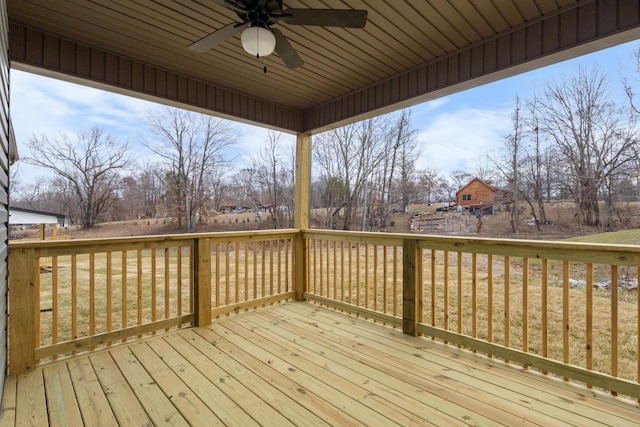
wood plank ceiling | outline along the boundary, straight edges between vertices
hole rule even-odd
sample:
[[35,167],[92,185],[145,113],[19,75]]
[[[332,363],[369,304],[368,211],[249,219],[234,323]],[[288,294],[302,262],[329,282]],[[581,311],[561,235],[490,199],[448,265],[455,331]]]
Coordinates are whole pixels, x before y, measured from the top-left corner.
[[[277,24],[306,64],[300,68],[287,69],[276,55],[257,59],[243,52],[238,34],[205,54],[188,50],[187,46],[224,25],[239,21],[236,13],[211,0],[8,0],[11,39],[10,54],[15,68],[62,73],[150,97],[159,97],[203,111],[294,132],[314,132],[370,115],[440,96],[448,90],[453,91],[581,53],[570,49],[582,45],[592,50],[638,37],[640,6],[633,0],[284,0],[285,8],[365,9],[369,13],[364,30]],[[108,79],[109,67],[123,67],[126,60],[133,72],[139,68],[143,82],[138,86],[126,79]],[[174,77],[179,91],[181,83],[191,94],[170,94],[166,87]],[[71,57],[74,66],[64,65],[65,57]]]

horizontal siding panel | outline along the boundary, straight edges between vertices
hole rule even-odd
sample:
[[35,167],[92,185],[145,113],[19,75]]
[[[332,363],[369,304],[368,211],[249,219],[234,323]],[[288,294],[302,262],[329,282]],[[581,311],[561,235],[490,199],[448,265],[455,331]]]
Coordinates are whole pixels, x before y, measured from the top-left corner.
[[[49,36],[46,45],[42,44],[46,34],[38,31],[26,28],[18,24],[12,24],[12,50],[15,45],[23,52],[12,56],[14,60],[64,73],[129,90],[163,98],[183,104],[186,109],[190,106],[210,109],[225,116],[237,117],[258,124],[262,124],[291,131],[301,131],[303,124],[303,112],[298,110],[262,100],[262,112],[255,111],[255,116],[248,115],[249,109],[245,107],[251,97],[242,93],[218,87],[181,75],[157,69],[151,65],[121,57],[86,46]],[[201,91],[207,94],[216,93],[212,102],[208,95],[206,100],[199,95]],[[149,85],[153,82],[155,73],[155,85]]]
[[619,15],[620,23],[619,21],[620,28],[625,28],[634,27],[637,23],[637,18],[640,14],[640,2],[636,1],[630,2],[621,1],[619,4]]
[[[7,231],[8,213],[8,165],[7,156],[9,144],[9,123],[10,119],[9,100],[9,65],[8,50],[9,42],[7,33],[9,29],[7,15],[6,0],[0,0],[0,107],[3,127],[0,136],[0,143],[2,147],[0,154],[2,173],[2,181],[0,188],[5,195],[0,195],[0,227],[2,231],[0,235],[0,396],[3,393],[7,362],[7,326],[8,318],[7,311],[8,279],[7,256],[8,252],[7,241],[8,235]],[[22,46],[18,45],[18,52],[24,55],[25,51],[19,52]]]

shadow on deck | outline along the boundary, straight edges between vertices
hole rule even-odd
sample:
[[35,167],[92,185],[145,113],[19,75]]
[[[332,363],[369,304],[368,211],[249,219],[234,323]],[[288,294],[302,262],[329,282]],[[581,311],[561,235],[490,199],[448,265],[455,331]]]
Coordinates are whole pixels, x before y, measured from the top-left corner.
[[621,400],[606,394],[427,339],[410,337],[398,330],[308,303],[290,302],[216,320],[210,327],[185,329],[117,346],[42,366],[29,373],[7,378],[0,425],[219,425],[316,426],[377,425],[381,426],[438,425],[637,425],[640,415],[638,403]]

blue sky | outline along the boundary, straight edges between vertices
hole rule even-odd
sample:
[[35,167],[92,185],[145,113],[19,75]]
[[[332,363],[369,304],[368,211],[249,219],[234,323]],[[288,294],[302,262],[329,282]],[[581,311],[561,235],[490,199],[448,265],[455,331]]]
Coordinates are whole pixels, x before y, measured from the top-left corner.
[[[611,94],[624,102],[621,79],[623,74],[632,72],[631,55],[640,43],[632,42],[469,90],[412,107],[412,125],[417,131],[417,140],[422,152],[417,167],[435,166],[445,175],[458,168],[473,172],[484,154],[500,152],[510,129],[512,112],[517,95],[523,100],[540,91],[546,82],[563,78],[575,72],[580,65],[589,67],[596,65],[609,76]],[[150,102],[19,71],[11,70],[11,110],[20,156],[27,155],[26,142],[35,135],[55,136],[61,132],[69,133],[80,132],[97,125],[119,139],[128,140],[135,151],[142,152],[142,142],[150,137],[146,124],[146,117],[149,111],[162,106]],[[239,136],[237,152],[248,157],[255,153],[266,139],[267,131],[258,127],[235,123]],[[30,183],[46,172],[19,161],[19,182]],[[295,140],[294,136],[284,135],[283,140],[292,144]]]

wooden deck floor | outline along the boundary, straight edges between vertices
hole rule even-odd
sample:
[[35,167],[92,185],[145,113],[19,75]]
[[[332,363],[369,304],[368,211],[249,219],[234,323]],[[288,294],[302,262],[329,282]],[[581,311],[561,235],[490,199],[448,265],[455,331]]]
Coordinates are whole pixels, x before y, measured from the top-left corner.
[[208,328],[182,330],[51,364],[19,377],[9,377],[6,383],[0,425],[120,425],[125,426],[154,425],[321,426],[377,425],[381,426],[448,425],[639,425],[640,410],[636,404],[425,339],[406,337],[396,330],[309,304],[292,302],[222,319]]

